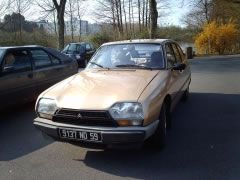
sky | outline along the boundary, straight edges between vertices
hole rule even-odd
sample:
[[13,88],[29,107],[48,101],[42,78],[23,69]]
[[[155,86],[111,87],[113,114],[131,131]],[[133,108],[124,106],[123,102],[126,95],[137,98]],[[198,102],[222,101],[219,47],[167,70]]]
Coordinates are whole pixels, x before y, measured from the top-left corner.
[[[167,8],[163,10],[165,15],[164,16],[159,18],[159,25],[167,26],[170,25],[184,26],[183,22],[182,24],[182,19],[184,15],[188,12],[189,8],[190,7],[186,5],[189,0],[185,0],[185,4],[182,4],[182,0],[165,0],[168,4],[168,8]],[[89,0],[83,5],[86,7],[87,11],[85,15],[84,19],[89,21],[91,22],[95,22],[97,18],[92,15],[96,8],[97,4],[97,2],[93,0]],[[161,10],[159,10],[160,15],[161,14]]]
[[[163,10],[158,10],[161,15],[163,11],[164,12],[164,16],[160,17],[158,23],[162,26],[174,25],[181,26],[185,26],[182,22],[183,17],[187,12],[189,8],[189,7],[181,3],[183,1],[181,0],[165,0],[168,4],[167,8]],[[96,10],[98,4],[96,0],[87,0],[87,1],[83,3],[83,5],[85,12],[83,18],[83,20],[87,20],[91,23],[97,23],[97,18],[93,15]],[[24,15],[27,20],[32,21],[36,21],[41,20],[41,15],[39,7],[35,5],[32,5],[30,9]],[[6,0],[0,0],[0,4],[5,1]],[[185,0],[185,2],[189,1],[190,0]],[[3,19],[3,16],[0,18]]]

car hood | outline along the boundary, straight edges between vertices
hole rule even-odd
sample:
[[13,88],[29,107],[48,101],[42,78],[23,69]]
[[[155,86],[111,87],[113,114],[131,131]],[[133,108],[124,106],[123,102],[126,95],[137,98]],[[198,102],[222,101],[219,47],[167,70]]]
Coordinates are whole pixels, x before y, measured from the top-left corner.
[[85,70],[63,81],[52,87],[46,91],[42,95],[43,97],[56,99],[58,107],[62,108],[79,109],[86,109],[90,110],[107,109],[117,102],[136,102],[141,94],[145,88],[151,81],[159,72],[158,70],[148,71],[150,70]]

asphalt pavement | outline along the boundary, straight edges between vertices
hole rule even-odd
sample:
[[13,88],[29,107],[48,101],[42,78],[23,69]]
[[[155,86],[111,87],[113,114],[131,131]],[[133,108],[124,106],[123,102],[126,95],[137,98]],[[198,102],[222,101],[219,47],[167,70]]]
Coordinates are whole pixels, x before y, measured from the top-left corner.
[[240,179],[240,56],[221,56],[223,57],[199,58],[191,60],[192,74],[192,83],[190,89],[191,92],[189,100],[185,103],[179,103],[173,114],[173,128],[168,132],[167,141],[167,145],[162,151],[157,152],[149,148],[145,148],[138,150],[130,150],[126,151],[114,150],[98,150],[83,148],[69,144],[44,140],[40,132],[34,128],[32,122],[35,117],[34,107],[33,103],[12,108],[0,113],[0,179],[93,179],[119,179],[123,178],[134,179],[161,179],[165,180],[172,179],[194,180],[201,179]]

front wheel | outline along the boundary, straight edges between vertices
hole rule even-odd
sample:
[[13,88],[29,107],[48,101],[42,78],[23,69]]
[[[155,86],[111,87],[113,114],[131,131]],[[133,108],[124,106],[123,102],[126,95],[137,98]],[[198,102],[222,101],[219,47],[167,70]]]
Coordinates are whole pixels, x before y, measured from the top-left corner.
[[155,147],[160,148],[160,149],[164,147],[166,143],[167,124],[167,106],[165,102],[162,106],[159,118],[159,123],[157,128],[155,132],[151,138],[150,137],[151,144]]

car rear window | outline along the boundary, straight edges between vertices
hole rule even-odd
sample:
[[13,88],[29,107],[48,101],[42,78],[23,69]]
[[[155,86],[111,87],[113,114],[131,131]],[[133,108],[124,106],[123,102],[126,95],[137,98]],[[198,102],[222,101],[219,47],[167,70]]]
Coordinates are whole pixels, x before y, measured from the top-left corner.
[[69,44],[64,48],[63,52],[68,54],[73,53],[83,53],[84,51],[84,45],[78,44]]

